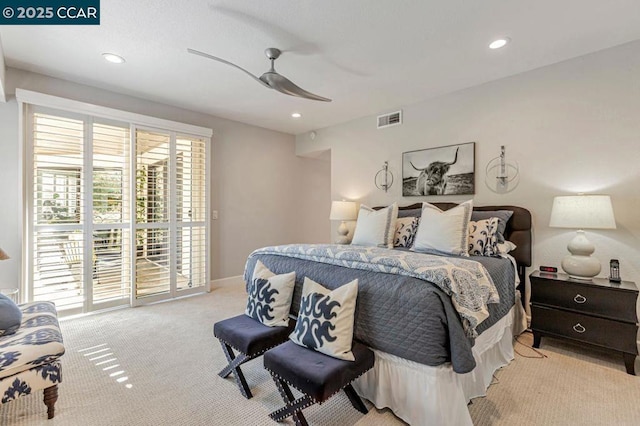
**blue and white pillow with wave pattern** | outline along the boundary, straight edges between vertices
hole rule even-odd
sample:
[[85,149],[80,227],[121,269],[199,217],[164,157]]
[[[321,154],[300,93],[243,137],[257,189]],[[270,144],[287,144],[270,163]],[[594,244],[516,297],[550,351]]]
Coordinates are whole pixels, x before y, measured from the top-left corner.
[[249,288],[249,292],[245,314],[259,321],[263,324],[270,327],[279,326],[287,327],[289,322],[289,313],[293,296],[295,281],[295,272],[277,275],[272,272],[261,262],[257,261]]
[[357,279],[341,286],[332,291],[306,277],[305,276],[299,313],[294,331],[290,334],[289,339],[300,346],[304,346],[333,357],[350,361],[354,360],[352,349],[354,319],[358,287]]

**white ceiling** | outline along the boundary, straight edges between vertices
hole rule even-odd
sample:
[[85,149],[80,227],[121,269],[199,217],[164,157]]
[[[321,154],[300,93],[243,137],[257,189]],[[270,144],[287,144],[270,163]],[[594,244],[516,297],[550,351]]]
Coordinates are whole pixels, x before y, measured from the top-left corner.
[[[635,40],[640,39],[640,0],[315,0],[188,0],[102,0],[100,26],[3,26],[0,31],[7,66],[23,69],[289,133],[297,134],[373,114],[378,114],[440,95]],[[276,63],[277,70],[308,91],[334,99],[330,104],[287,96],[261,86],[239,70],[186,52],[188,47],[222,57],[260,76],[269,66],[263,50],[275,46],[285,52]],[[487,49],[488,42],[505,34],[513,40],[506,48],[494,51]],[[126,57],[125,65],[107,64],[100,55],[110,51]],[[294,110],[304,115],[296,121],[289,116]]]

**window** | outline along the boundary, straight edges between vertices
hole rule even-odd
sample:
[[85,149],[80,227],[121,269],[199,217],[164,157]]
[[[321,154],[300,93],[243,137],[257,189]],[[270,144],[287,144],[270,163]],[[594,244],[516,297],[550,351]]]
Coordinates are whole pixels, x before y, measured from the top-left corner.
[[[82,312],[123,304],[134,304],[208,290],[207,166],[209,138],[205,129],[193,128],[205,134],[189,134],[169,129],[148,128],[132,121],[128,122],[40,106],[27,102],[23,107],[25,130],[25,163],[27,191],[25,239],[30,246],[23,288],[28,300],[52,300],[61,311]],[[84,105],[54,98],[56,102],[78,108]],[[177,124],[148,118],[154,124]],[[110,117],[114,111],[105,109]],[[122,119],[129,114],[120,112]]]

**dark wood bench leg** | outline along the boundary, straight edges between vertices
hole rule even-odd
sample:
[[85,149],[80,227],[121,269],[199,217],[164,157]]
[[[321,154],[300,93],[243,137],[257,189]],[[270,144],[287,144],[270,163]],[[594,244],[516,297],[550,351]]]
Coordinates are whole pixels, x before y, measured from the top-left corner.
[[279,422],[290,416],[294,419],[296,426],[308,426],[306,419],[303,415],[301,409],[313,404],[310,398],[306,395],[298,400],[294,400],[294,397],[288,385],[283,380],[273,374],[272,377],[285,403],[285,407],[275,411],[269,415],[275,421]]
[[344,389],[344,391],[348,397],[354,408],[364,414],[369,413],[367,408],[355,390],[351,384],[348,384]]
[[54,418],[55,412],[55,404],[58,398],[58,387],[59,386],[55,385],[44,389],[44,402],[47,407],[48,420]]
[[221,341],[222,348],[229,364],[219,373],[220,377],[226,378],[232,371],[238,387],[243,396],[248,399],[252,399],[252,394],[244,376],[239,366],[241,364],[250,358],[242,353],[236,358],[232,348],[227,344]]
[[[235,371],[239,366],[251,358],[244,354],[240,354],[237,356],[235,356],[232,348],[227,346],[226,348],[223,343],[223,349],[225,353],[225,357],[226,355],[228,361],[230,356],[232,359],[229,364],[218,373],[220,377],[225,378],[231,373]],[[227,354],[227,347],[229,352]]]

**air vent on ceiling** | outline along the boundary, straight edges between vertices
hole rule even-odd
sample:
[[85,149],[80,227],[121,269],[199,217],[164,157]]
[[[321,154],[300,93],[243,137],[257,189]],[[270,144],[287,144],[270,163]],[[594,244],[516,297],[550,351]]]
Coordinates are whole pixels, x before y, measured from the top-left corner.
[[395,112],[383,115],[377,117],[377,128],[380,129],[388,127],[402,124],[402,110]]

